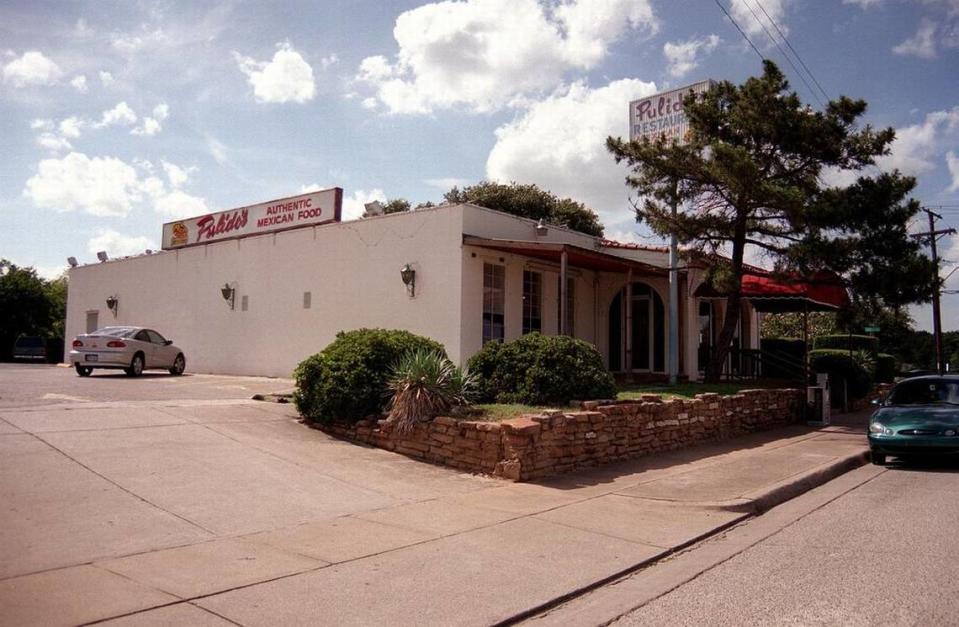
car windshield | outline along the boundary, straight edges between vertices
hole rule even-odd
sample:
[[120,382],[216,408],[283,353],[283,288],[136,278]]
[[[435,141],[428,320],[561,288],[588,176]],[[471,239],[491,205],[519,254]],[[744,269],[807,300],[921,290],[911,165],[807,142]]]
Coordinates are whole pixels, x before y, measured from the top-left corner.
[[913,405],[943,403],[959,405],[959,381],[952,381],[940,379],[923,379],[911,381],[905,381],[897,385],[891,395],[888,402],[893,405]]
[[17,339],[15,345],[22,348],[32,348],[45,346],[42,338],[34,336],[25,336]]
[[137,329],[130,327],[104,327],[93,332],[89,335],[120,337],[128,337]]

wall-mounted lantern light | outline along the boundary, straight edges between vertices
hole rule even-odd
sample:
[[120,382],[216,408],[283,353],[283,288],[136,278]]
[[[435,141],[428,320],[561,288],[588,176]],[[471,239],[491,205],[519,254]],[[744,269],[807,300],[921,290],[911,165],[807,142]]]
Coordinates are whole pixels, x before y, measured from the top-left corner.
[[231,310],[233,310],[235,306],[235,294],[236,290],[233,286],[232,288],[227,282],[222,289],[221,287],[221,294],[224,300],[228,302]]
[[110,295],[106,300],[106,304],[108,308],[113,314],[116,319],[118,312],[118,308],[119,300],[117,295]]
[[407,288],[408,294],[411,298],[415,296],[415,278],[416,272],[408,262],[401,269],[401,277],[402,281]]

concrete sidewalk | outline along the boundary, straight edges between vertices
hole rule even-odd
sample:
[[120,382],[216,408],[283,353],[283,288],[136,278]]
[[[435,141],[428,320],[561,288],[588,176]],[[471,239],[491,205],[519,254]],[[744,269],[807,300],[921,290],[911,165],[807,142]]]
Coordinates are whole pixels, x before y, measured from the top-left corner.
[[[54,431],[55,415],[0,416],[0,467],[8,453],[40,459],[59,477],[68,470],[63,459],[40,450],[46,443],[121,486],[124,494],[164,508],[118,524],[147,537],[140,543],[130,536],[111,548],[77,546],[63,532],[48,539],[71,557],[41,569],[15,550],[50,554],[10,534],[29,535],[23,527],[0,528],[5,578],[0,578],[0,625],[78,624],[115,618],[110,624],[274,625],[279,624],[444,624],[485,625],[518,620],[659,559],[865,462],[866,441],[859,427],[816,430],[795,426],[528,484],[503,483],[418,464],[388,453],[336,442],[321,433],[291,422],[278,406],[275,415],[251,417],[247,423],[228,422],[229,406],[168,407],[115,442],[139,453],[151,431],[167,434],[167,448],[154,451],[149,472],[126,467],[94,448],[92,439]],[[27,485],[12,489],[0,472],[0,488],[7,503],[0,522],[12,520],[11,508],[33,520],[33,510],[56,510],[49,491],[39,496]],[[214,457],[196,435],[228,434],[232,446],[249,444],[248,461],[256,470],[243,470],[234,450],[218,440]],[[284,476],[288,490],[265,482],[263,476],[278,473],[280,461],[298,474],[296,482]],[[199,418],[216,409],[224,422],[204,422],[205,432],[197,430]],[[153,476],[168,465],[181,468],[165,484]],[[317,489],[309,484],[319,467],[326,481]],[[96,507],[113,507],[105,494]],[[239,473],[233,483],[219,472]],[[239,505],[244,489],[255,493]],[[187,475],[208,473],[195,483]],[[21,467],[20,481],[31,480]]]

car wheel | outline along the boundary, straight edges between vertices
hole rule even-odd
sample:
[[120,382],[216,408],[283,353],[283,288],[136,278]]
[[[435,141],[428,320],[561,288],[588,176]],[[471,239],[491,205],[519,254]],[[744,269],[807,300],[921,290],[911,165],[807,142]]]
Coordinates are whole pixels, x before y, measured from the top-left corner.
[[185,370],[185,358],[182,354],[178,354],[175,360],[173,366],[169,370],[170,374],[177,376],[182,375]]
[[871,451],[870,454],[871,461],[873,464],[882,466],[886,464],[887,455],[873,451]]
[[79,364],[75,364],[75,369],[78,375],[82,377],[88,377],[92,372],[92,367],[83,366]]
[[130,367],[125,370],[126,374],[132,377],[138,376],[142,374],[144,367],[144,359],[142,354],[138,353],[133,357]]

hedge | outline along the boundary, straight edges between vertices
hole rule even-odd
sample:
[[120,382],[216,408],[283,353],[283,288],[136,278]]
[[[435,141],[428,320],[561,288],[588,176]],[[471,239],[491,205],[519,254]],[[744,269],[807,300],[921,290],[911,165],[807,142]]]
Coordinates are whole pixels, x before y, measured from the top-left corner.
[[813,349],[840,349],[848,351],[864,351],[875,354],[879,349],[879,342],[877,337],[869,335],[842,334],[819,336],[813,339]]
[[605,367],[602,356],[592,344],[566,336],[548,336],[537,333],[530,333],[509,343],[489,342],[468,362],[469,371],[478,377],[480,400],[486,402],[523,403],[536,405],[568,403],[572,399],[582,400],[612,398],[617,394],[613,375]]
[[845,381],[846,385],[846,390],[850,399],[857,399],[864,398],[872,388],[874,376],[855,360],[848,350],[828,349],[817,349],[809,352],[809,358],[810,366],[814,372],[829,374],[831,387],[835,390]]
[[401,330],[371,329],[360,329],[336,334],[336,339],[319,353],[308,358],[299,364],[294,373],[295,386],[294,401],[300,414],[311,421],[324,422],[334,420],[357,421],[369,416],[382,413],[388,401],[388,379],[391,369],[405,353],[420,349],[438,352],[446,356],[444,347],[433,340]]

